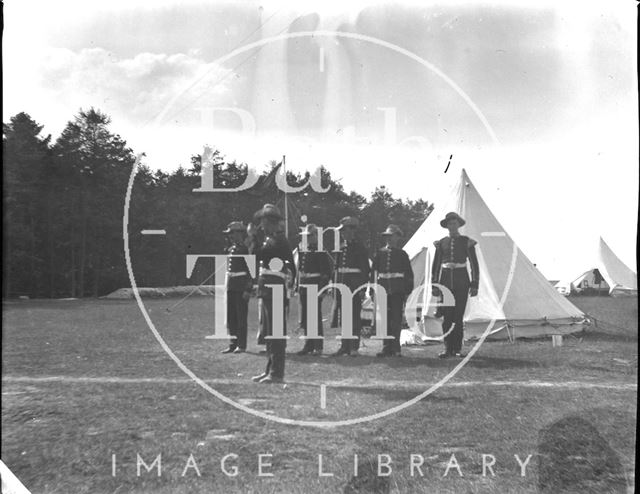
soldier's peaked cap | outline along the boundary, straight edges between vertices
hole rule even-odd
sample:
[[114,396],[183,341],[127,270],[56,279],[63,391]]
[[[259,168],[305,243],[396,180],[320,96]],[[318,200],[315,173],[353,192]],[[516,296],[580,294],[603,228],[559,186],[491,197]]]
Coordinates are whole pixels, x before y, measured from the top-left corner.
[[338,228],[351,227],[355,227],[355,228],[359,227],[360,222],[357,218],[350,216],[349,216],[342,218],[340,221],[340,227]]
[[399,236],[403,236],[403,232],[402,231],[398,226],[394,224],[389,224],[386,229],[382,234],[384,236],[390,235],[394,235],[395,234]]
[[265,204],[262,209],[257,212],[255,216],[258,219],[265,217],[269,217],[278,219],[282,219],[282,215],[278,207],[272,204]]
[[223,233],[228,234],[238,231],[239,232],[245,232],[246,228],[242,222],[238,221],[234,221],[230,223],[229,223],[227,227],[223,232]]

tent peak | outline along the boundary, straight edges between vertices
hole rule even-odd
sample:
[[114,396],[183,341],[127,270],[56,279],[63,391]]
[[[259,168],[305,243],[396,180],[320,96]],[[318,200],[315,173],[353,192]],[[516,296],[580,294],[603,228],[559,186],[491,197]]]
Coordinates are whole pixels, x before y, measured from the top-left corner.
[[472,183],[467,173],[465,168],[463,168],[461,172],[461,179],[460,177],[461,182],[466,186],[464,187],[468,187],[472,185]]

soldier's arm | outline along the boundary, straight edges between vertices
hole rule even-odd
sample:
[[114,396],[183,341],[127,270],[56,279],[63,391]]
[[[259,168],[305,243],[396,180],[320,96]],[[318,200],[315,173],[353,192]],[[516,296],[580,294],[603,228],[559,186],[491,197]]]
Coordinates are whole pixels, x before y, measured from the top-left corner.
[[378,253],[376,253],[373,258],[371,267],[368,278],[369,282],[372,283],[376,282],[375,275],[378,265],[379,257]]
[[329,273],[330,279],[336,278],[335,277],[337,269],[337,256],[334,254],[327,252],[326,254],[328,259],[329,267]]
[[331,278],[332,269],[331,264],[331,259],[329,254],[325,252],[320,258],[321,266],[320,272],[324,278],[325,277],[327,281]]
[[337,283],[339,279],[339,268],[341,261],[341,252],[337,252],[333,258],[332,279],[333,283]]
[[471,268],[471,282],[470,287],[478,290],[479,284],[479,265],[475,248],[477,242],[473,239],[469,239],[468,244],[468,256]]
[[361,259],[361,269],[366,279],[369,279],[374,272],[369,263],[369,257],[367,249],[362,245],[360,257]]
[[291,272],[293,279],[295,279],[297,272],[295,264],[293,257],[292,250],[288,241],[284,240],[283,242],[282,251],[283,260],[289,268]]
[[[251,271],[245,259],[241,258],[242,265],[244,270],[248,273],[247,281],[245,289],[245,292],[252,292],[253,286],[253,280],[251,276]],[[238,249],[238,253],[242,255],[249,255],[249,249],[243,245]]]
[[440,242],[438,241],[434,241],[435,251],[432,264],[431,275],[431,283],[438,283],[439,279],[441,260],[441,255]]
[[[242,245],[243,246],[239,246],[236,250],[236,254],[241,255],[247,255],[249,254],[249,250],[246,246]],[[241,266],[245,271],[249,272],[248,266],[246,261],[244,258],[240,258],[239,260],[241,264]]]
[[304,255],[302,252],[298,251],[298,255],[297,262],[295,265],[297,273],[295,277],[293,279],[294,290],[298,291],[300,286],[300,269],[302,257]]
[[255,254],[258,250],[260,245],[260,241],[258,228],[249,223],[247,227],[247,237],[245,241],[245,245],[246,245],[250,254]]

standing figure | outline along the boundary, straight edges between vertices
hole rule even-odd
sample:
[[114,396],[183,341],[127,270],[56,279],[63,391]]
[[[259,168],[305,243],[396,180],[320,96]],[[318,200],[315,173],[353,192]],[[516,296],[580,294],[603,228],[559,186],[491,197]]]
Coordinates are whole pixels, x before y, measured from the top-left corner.
[[[287,319],[290,311],[290,300],[292,296],[295,279],[294,274],[291,270],[287,270],[286,284],[284,304],[285,304],[285,315]],[[276,236],[284,238],[288,242],[286,231],[285,220],[280,220],[277,227]]]
[[234,221],[223,232],[227,237],[229,245],[226,251],[227,255],[232,256],[228,259],[225,283],[226,287],[227,307],[227,327],[232,339],[228,348],[221,353],[241,353],[247,350],[247,331],[248,301],[251,295],[252,287],[252,279],[245,258],[233,256],[248,255],[249,251],[244,242],[245,240],[246,229],[242,222]]
[[397,225],[390,224],[382,234],[385,238],[387,244],[378,251],[373,261],[374,281],[386,290],[387,302],[387,312],[386,317],[388,334],[394,338],[383,340],[383,350],[377,354],[378,357],[401,356],[400,337],[404,305],[407,297],[413,291],[414,279],[410,260],[406,252],[399,247],[403,232]]
[[[432,268],[432,283],[439,283],[452,292],[455,302],[454,306],[443,306],[440,311],[444,318],[442,325],[445,347],[445,351],[438,356],[441,358],[447,358],[452,356],[461,357],[461,352],[463,340],[463,320],[468,297],[477,295],[479,283],[479,266],[475,249],[476,241],[459,233],[458,229],[465,224],[465,220],[454,212],[449,212],[440,223],[441,227],[449,229],[449,235],[434,243],[436,248]],[[441,290],[435,285],[432,290],[432,294],[437,297],[442,297]],[[470,280],[467,265],[468,260],[471,270],[471,278]]]
[[[258,295],[261,301],[262,323],[266,343],[267,365],[264,373],[253,377],[254,381],[263,383],[282,382],[284,378],[286,342],[286,321],[284,299],[287,288],[286,281],[288,276],[295,276],[295,267],[290,246],[285,236],[277,233],[279,222],[282,217],[278,208],[270,204],[265,204],[257,214],[265,235],[263,243],[256,249],[255,253],[258,266]],[[276,330],[281,329],[273,326],[274,316],[283,323],[282,335],[277,335]],[[280,336],[274,339],[268,337],[271,336]]]
[[[336,282],[346,285],[353,293],[369,281],[370,266],[367,249],[357,237],[357,230],[359,226],[358,218],[348,216],[340,219],[340,233],[342,237],[341,249],[338,253],[336,265]],[[360,344],[362,299],[364,294],[362,290],[354,293],[351,300],[352,308],[352,328],[354,339],[342,339],[340,348],[333,356],[340,356],[345,355],[358,356]],[[347,301],[340,299],[340,306],[343,307]],[[341,316],[341,324],[345,323]]]
[[[247,236],[245,243],[251,255],[255,255],[258,250],[264,241],[264,233],[259,224],[260,220],[256,217],[259,211],[254,214],[253,222],[249,222],[247,228]],[[258,321],[257,340],[256,342],[258,346],[265,346],[266,344],[264,337],[264,331],[262,321],[262,299],[258,299]],[[258,353],[266,353],[266,349],[261,349]],[[254,226],[255,222],[259,226]]]
[[317,304],[317,324],[319,338],[306,339],[303,349],[297,355],[305,355],[310,354],[321,355],[323,350],[323,333],[321,303],[321,296],[314,300],[308,299],[308,286],[315,285],[320,290],[327,284],[331,277],[331,268],[329,254],[323,251],[317,251],[318,245],[318,231],[315,224],[307,224],[302,234],[306,236],[306,250],[298,249],[298,282],[300,302],[300,325],[304,330],[306,336],[308,336],[307,319],[308,308],[309,304]]

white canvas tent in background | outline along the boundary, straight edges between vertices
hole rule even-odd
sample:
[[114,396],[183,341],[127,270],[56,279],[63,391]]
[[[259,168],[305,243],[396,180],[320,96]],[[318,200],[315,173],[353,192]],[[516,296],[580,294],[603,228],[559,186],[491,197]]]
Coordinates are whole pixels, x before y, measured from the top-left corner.
[[609,291],[612,296],[622,296],[626,295],[637,296],[637,275],[617,257],[608,245],[600,238],[597,258],[598,268],[603,277],[609,285]]
[[582,274],[570,283],[571,289],[574,292],[580,293],[595,292],[604,292],[608,294],[610,290],[610,286],[597,268],[592,268]]
[[[465,337],[469,339],[476,338],[483,334],[491,321],[495,321],[489,337],[499,338],[535,337],[552,334],[561,334],[582,330],[586,316],[557,291],[519,249],[497,220],[463,170],[460,179],[449,194],[448,200],[436,205],[434,210],[404,247],[410,257],[415,277],[415,286],[423,285],[423,289],[416,289],[407,302],[407,320],[413,332],[424,337],[442,337],[441,319],[435,319],[430,281],[431,261],[434,249],[434,241],[446,236],[447,231],[438,224],[448,211],[455,211],[467,221],[460,231],[478,242],[476,247],[480,268],[480,284],[478,296],[469,299],[465,316]],[[428,305],[426,316],[421,309]],[[403,340],[411,339],[405,334]]]
[[[576,278],[570,283],[572,292],[579,293],[587,293],[601,290],[612,296],[637,296],[637,278],[636,274],[620,260],[600,236],[596,249],[595,241],[593,244],[594,247],[586,257],[592,261],[585,266],[590,266],[589,269]],[[598,283],[600,280],[596,273],[600,275],[602,282]]]
[[557,292],[564,296],[569,296],[571,293],[571,283],[566,281],[561,280],[553,283],[553,285]]

